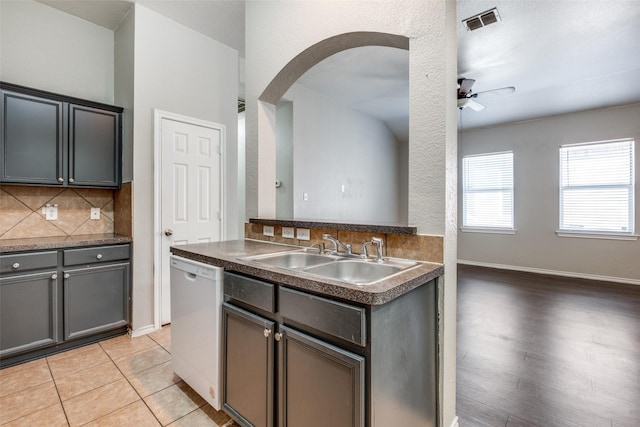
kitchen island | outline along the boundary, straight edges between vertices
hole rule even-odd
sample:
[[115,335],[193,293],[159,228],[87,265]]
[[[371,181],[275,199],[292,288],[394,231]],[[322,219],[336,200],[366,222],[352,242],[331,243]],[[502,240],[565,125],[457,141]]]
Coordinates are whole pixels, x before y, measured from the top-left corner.
[[245,240],[175,246],[170,250],[175,255],[225,269],[222,329],[223,407],[237,421],[244,426],[367,426],[412,425],[429,427],[437,425],[437,281],[443,273],[443,264],[421,262],[410,268],[369,284],[351,283],[260,263],[258,255],[302,251],[300,247]]

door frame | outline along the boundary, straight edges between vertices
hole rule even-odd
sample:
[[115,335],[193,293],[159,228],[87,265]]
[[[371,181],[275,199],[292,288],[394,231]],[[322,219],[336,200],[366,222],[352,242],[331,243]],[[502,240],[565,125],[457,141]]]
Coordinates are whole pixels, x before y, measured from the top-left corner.
[[153,274],[154,296],[154,330],[161,329],[162,265],[162,182],[161,176],[162,166],[162,120],[166,119],[203,127],[215,129],[221,131],[221,138],[220,149],[221,153],[220,176],[220,184],[221,240],[225,240],[226,234],[226,219],[227,215],[225,200],[226,193],[225,182],[226,148],[226,129],[225,125],[153,108],[154,122],[154,226],[154,258]]

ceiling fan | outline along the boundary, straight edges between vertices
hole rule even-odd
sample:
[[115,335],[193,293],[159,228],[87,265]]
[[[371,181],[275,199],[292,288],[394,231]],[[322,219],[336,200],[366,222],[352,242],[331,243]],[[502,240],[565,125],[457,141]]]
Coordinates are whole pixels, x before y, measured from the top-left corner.
[[491,94],[496,95],[501,95],[513,93],[515,90],[514,86],[500,88],[474,93],[473,94],[471,89],[475,81],[474,79],[458,78],[458,84],[457,103],[459,110],[468,107],[476,111],[481,111],[486,107],[474,99],[481,95]]

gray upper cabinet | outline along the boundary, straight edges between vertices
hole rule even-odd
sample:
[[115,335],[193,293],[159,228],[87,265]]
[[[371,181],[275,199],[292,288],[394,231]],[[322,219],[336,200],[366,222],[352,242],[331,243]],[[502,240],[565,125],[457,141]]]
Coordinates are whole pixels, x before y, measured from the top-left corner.
[[2,91],[2,119],[1,123],[2,129],[2,183],[12,183],[62,185],[64,180],[57,180],[64,177],[63,164],[64,129],[63,122],[63,102],[12,92]]
[[121,184],[122,144],[122,108],[87,101],[0,82],[0,92],[2,100],[0,107],[1,125],[0,175],[2,183],[111,188],[119,188]]

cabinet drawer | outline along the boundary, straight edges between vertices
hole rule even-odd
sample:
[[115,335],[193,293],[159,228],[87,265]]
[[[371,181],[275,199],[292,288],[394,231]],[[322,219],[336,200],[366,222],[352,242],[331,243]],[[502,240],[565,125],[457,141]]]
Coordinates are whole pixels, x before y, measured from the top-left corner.
[[275,289],[274,285],[269,283],[232,273],[224,272],[224,294],[229,297],[269,312],[275,313]]
[[361,346],[366,346],[366,312],[364,308],[357,307],[316,296],[281,287],[279,291],[280,312],[283,318],[305,325]]
[[13,254],[0,256],[0,273],[6,273],[27,271],[36,269],[53,268],[57,268],[57,251],[49,251],[47,252],[27,253]]
[[115,261],[120,260],[128,260],[130,257],[130,245],[115,245],[113,246],[105,246],[74,249],[70,249],[64,250],[64,266],[87,264],[99,262]]

